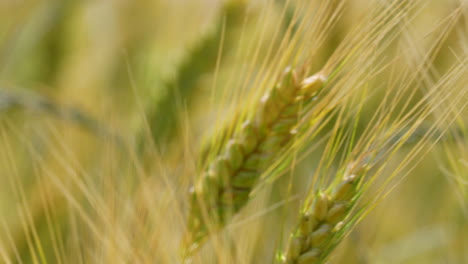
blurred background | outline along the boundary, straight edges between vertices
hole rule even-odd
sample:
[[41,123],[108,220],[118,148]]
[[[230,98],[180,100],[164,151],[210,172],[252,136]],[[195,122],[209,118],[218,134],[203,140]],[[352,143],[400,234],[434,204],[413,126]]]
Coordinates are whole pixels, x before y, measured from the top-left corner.
[[[177,258],[167,248],[176,248],[182,231],[174,231],[176,226],[183,227],[184,218],[171,210],[174,197],[184,203],[186,187],[192,183],[197,164],[195,157],[205,139],[222,120],[230,118],[253,86],[266,76],[283,41],[297,31],[304,50],[308,47],[308,35],[295,27],[294,21],[312,10],[320,10],[321,2],[268,0],[249,1],[183,0],[0,0],[0,263],[137,263],[142,262],[177,263]],[[459,119],[445,131],[451,138],[438,142],[415,166],[386,198],[360,222],[333,254],[330,263],[468,263],[468,147],[466,138],[467,110],[461,110]],[[392,42],[381,58],[390,62],[405,42],[409,56],[397,60],[428,64],[428,75],[421,82],[439,81],[453,70],[453,65],[462,62],[467,77],[468,31],[467,2],[462,0],[419,1],[410,19],[403,24],[401,41]],[[341,15],[314,50],[311,71],[319,70],[340,44],[375,5],[385,5],[393,1],[347,0]],[[274,258],[275,244],[256,239],[250,253],[251,264]],[[307,191],[300,184],[309,174],[315,157],[298,165],[296,184],[299,193]],[[362,115],[362,128],[371,119],[375,106],[371,101]],[[391,73],[384,72],[374,80],[376,84],[391,80]],[[466,90],[466,82],[459,81],[455,85]],[[290,208],[298,210],[299,201]]]

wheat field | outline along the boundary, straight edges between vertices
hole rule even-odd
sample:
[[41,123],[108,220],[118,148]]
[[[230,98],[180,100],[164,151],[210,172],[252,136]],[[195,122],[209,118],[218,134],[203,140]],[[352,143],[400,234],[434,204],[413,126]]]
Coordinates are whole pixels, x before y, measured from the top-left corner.
[[259,263],[294,264],[339,263],[468,264],[468,2],[464,0],[31,0],[0,0],[0,263]]

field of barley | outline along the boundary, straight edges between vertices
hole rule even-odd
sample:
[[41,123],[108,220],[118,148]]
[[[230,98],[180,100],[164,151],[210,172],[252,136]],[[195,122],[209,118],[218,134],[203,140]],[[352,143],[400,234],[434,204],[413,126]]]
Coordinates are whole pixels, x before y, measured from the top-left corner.
[[49,264],[127,263],[314,264],[322,263],[371,264],[468,264],[468,0],[19,0],[0,0],[0,263]]

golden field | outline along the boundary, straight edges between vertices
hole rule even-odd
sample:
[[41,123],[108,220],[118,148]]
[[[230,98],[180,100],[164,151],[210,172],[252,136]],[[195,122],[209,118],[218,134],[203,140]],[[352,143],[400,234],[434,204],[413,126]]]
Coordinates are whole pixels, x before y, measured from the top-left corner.
[[0,0],[0,263],[406,263],[468,263],[468,2],[464,0],[330,0]]

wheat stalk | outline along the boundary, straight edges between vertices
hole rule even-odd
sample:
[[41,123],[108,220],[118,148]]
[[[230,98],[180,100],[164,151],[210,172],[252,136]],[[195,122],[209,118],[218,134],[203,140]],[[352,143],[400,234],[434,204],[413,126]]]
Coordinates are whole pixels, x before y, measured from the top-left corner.
[[217,156],[202,175],[199,181],[192,190],[191,209],[189,217],[189,228],[192,233],[189,241],[196,242],[207,236],[210,224],[215,228],[222,226],[232,215],[240,210],[246,204],[249,195],[260,176],[263,168],[272,163],[272,161],[291,140],[296,132],[295,127],[300,117],[302,108],[309,104],[325,82],[324,74],[319,73],[302,80],[294,70],[287,69],[278,83],[261,100],[257,110],[253,117],[243,123],[239,131],[229,140],[221,154]]
[[287,251],[282,260],[283,264],[306,264],[317,263],[325,258],[330,249],[336,241],[336,235],[338,235],[344,225],[344,221],[353,207],[359,194],[359,184],[370,167],[367,154],[357,161],[350,163],[343,173],[342,179],[334,188],[327,190],[319,190],[301,213],[297,227],[294,230],[289,241]]
[[[364,186],[370,183],[373,179],[369,179],[364,182],[367,172],[375,165],[378,160],[381,162],[386,159],[388,159],[392,152],[400,148],[403,144],[407,144],[417,140],[424,129],[413,125],[412,127],[406,127],[387,134],[380,138],[381,144],[374,142],[370,144],[367,150],[356,156],[352,162],[348,163],[346,167],[338,172],[335,178],[340,180],[329,187],[320,189],[305,201],[304,208],[300,213],[298,223],[292,233],[288,242],[286,254],[280,254],[280,259],[283,264],[307,264],[322,263],[341,240],[344,233],[354,223],[358,214],[350,213],[353,209],[358,199],[364,190]],[[376,139],[370,139],[371,142]],[[427,130],[424,134],[428,134]]]

